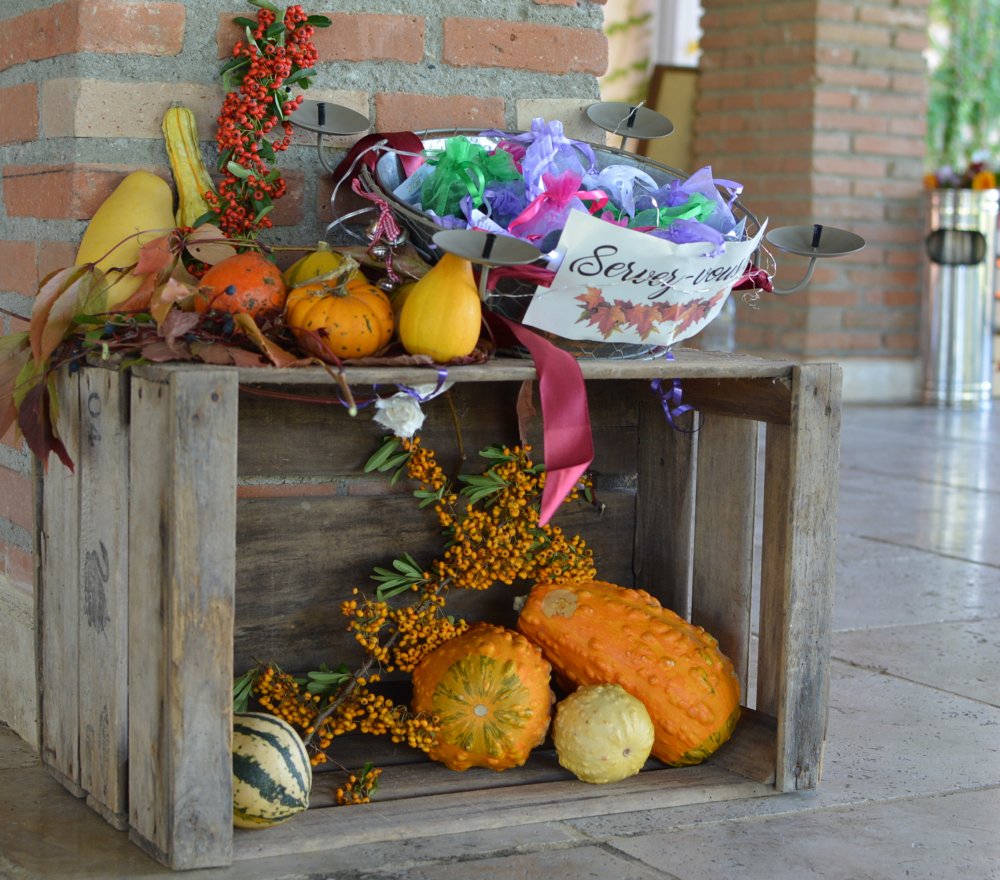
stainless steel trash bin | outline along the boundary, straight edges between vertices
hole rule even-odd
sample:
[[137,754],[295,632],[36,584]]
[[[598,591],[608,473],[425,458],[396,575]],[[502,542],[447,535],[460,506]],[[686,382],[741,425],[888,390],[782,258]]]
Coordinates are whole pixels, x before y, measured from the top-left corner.
[[922,315],[923,401],[927,404],[958,407],[986,407],[992,398],[993,306],[996,272],[998,210],[1000,195],[999,190],[939,189],[929,192],[928,226],[924,298]]

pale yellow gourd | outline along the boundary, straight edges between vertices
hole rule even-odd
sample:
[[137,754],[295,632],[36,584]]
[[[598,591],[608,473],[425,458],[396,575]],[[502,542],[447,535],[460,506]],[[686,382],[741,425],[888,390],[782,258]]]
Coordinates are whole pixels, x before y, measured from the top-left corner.
[[582,781],[597,784],[620,781],[639,772],[650,755],[655,735],[653,723],[643,703],[616,684],[583,685],[558,704],[552,727],[553,742],[559,763]]
[[108,306],[112,308],[130,297],[139,288],[142,278],[123,274],[138,261],[140,248],[145,243],[164,235],[175,227],[172,190],[166,181],[154,174],[146,171],[136,171],[129,174],[99,207],[90,220],[83,236],[74,265],[93,263],[109,277]]
[[467,356],[473,352],[479,339],[482,317],[481,304],[470,262],[446,252],[438,262],[416,284],[407,296],[400,312],[398,332],[403,347],[410,354],[430,356],[436,363],[446,363],[454,359]]

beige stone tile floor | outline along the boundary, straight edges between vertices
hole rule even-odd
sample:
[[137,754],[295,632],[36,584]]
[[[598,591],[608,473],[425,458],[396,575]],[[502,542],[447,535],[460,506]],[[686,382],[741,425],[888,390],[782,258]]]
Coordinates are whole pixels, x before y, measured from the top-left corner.
[[[823,782],[815,792],[622,814],[493,830],[354,847],[184,874],[190,880],[387,880],[563,878],[570,880],[903,880],[1000,879],[1000,566],[1000,409],[967,411],[916,407],[876,408],[848,407],[844,419],[829,729]],[[141,880],[169,875],[51,779],[23,741],[0,727],[0,876],[12,880]]]

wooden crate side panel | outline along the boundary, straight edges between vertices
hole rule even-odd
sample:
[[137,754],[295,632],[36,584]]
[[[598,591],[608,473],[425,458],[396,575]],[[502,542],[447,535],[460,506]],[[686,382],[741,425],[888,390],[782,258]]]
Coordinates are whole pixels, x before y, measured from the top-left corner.
[[758,709],[775,715],[778,720],[777,788],[783,791],[815,788],[820,778],[827,714],[832,605],[834,584],[841,405],[841,369],[835,365],[808,365],[795,369],[791,425],[768,427],[765,450],[764,542],[762,551],[760,647]]
[[119,829],[127,827],[127,743],[128,535],[128,464],[127,383],[121,372],[90,368],[80,372],[80,452],[78,464],[81,479],[79,569],[82,574],[81,611],[79,618],[80,672],[81,786],[87,791],[89,804]]
[[698,433],[697,479],[691,620],[717,638],[721,649],[734,663],[742,694],[746,695],[751,641],[751,595],[752,591],[758,431],[758,422],[725,416],[706,415]]
[[[433,511],[419,509],[410,491],[383,495],[281,496],[241,498],[237,509],[236,612],[235,664],[238,671],[250,667],[257,660],[271,660],[288,669],[300,670],[361,659],[338,608],[355,587],[372,594],[376,585],[369,579],[374,566],[387,567],[405,551],[426,567],[444,551],[444,543]],[[580,534],[593,549],[600,576],[619,583],[631,584],[635,495],[633,489],[600,491],[603,513],[582,502],[563,507],[554,522],[568,534]],[[494,585],[486,591],[458,590],[448,596],[448,611],[471,621],[485,619],[511,626],[517,621],[512,599],[528,590],[528,584]]]
[[[41,490],[40,533],[40,574],[36,601],[39,637],[38,666],[41,758],[67,788],[79,797],[83,794],[80,784],[79,617],[80,612],[79,529],[80,474],[78,466],[73,472],[51,455]],[[61,370],[57,379],[57,391],[60,407],[57,430],[71,458],[79,462],[79,374]]]
[[132,500],[133,594],[143,593],[130,616],[130,692],[147,691],[158,698],[146,697],[130,711],[130,812],[134,839],[174,869],[229,865],[232,851],[231,730],[232,645],[235,568],[235,498],[238,395],[235,370],[167,371],[168,382],[135,380],[133,388]]

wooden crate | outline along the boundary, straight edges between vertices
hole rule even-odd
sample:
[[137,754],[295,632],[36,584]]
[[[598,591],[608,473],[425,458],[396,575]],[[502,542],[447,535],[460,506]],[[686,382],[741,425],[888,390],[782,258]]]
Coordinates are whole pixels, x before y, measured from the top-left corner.
[[[645,588],[716,635],[738,670],[748,705],[731,741],[702,766],[670,770],[652,761],[638,777],[602,787],[574,781],[543,748],[518,770],[452,772],[404,749],[377,746],[374,737],[345,740],[336,757],[349,767],[373,757],[386,768],[375,805],[333,809],[332,775],[317,774],[310,811],[268,832],[233,832],[230,776],[231,682],[257,657],[297,670],[348,659],[353,649],[338,612],[339,600],[403,550],[426,559],[440,551],[435,523],[417,509],[407,486],[388,491],[384,477],[361,472],[382,433],[366,411],[352,419],[336,401],[336,389],[324,370],[248,370],[177,364],[142,366],[127,378],[95,367],[62,377],[61,431],[78,465],[73,475],[54,463],[41,490],[39,589],[42,755],[57,776],[166,865],[179,869],[369,842],[809,789],[819,780],[826,719],[840,419],[840,369],[834,365],[803,365],[716,353],[679,350],[671,360],[583,362],[597,453],[594,466],[603,514],[583,505],[556,520],[592,544],[601,578]],[[448,370],[452,396],[427,403],[424,436],[446,468],[480,469],[474,451],[486,444],[517,441],[515,402],[522,383],[536,377],[530,360],[498,360]],[[427,370],[365,367],[346,371],[357,393],[429,382]],[[459,613],[511,624],[512,591],[498,587],[463,598]],[[679,378],[685,400],[698,408],[672,426],[649,382]]]

